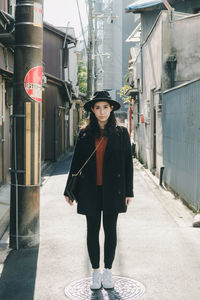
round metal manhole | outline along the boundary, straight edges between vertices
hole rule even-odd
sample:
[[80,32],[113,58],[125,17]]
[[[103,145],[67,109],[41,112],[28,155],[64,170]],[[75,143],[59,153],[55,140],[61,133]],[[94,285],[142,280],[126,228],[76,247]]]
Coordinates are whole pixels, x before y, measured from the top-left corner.
[[121,277],[117,276],[113,276],[113,278],[115,283],[115,287],[114,289],[106,290],[102,289],[94,291],[91,291],[90,287],[91,281],[91,277],[72,282],[72,283],[65,288],[65,294],[69,299],[74,300],[96,300],[94,299],[103,300],[109,300],[113,299],[122,300],[130,299],[132,300],[139,296],[143,295],[145,291],[145,289],[144,285],[137,281],[129,278]]

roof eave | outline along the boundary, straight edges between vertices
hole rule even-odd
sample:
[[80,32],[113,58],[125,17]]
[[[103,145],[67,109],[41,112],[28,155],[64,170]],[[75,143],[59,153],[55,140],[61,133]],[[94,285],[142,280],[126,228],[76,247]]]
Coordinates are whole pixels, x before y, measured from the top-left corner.
[[128,13],[133,12],[133,13],[137,11],[138,10],[132,9],[125,9],[125,12]]
[[149,11],[158,10],[159,8],[159,3],[158,5],[150,7],[143,8],[133,9],[129,9],[124,11],[127,13],[131,12],[134,13],[141,13],[145,11]]
[[[45,21],[43,23],[44,28],[52,32],[53,32],[58,35],[62,37],[63,39],[66,35],[66,33],[64,33],[64,32],[60,30],[56,27],[49,23]],[[68,44],[71,43],[77,44],[75,43],[77,43],[77,39],[72,37],[73,36],[67,35]]]

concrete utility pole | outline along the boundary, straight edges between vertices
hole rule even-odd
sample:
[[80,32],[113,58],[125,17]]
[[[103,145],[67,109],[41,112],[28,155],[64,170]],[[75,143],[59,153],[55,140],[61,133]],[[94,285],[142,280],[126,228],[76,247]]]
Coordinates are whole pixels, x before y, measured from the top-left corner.
[[87,97],[88,99],[92,97],[94,88],[94,61],[93,63],[94,51],[94,35],[93,16],[93,0],[88,0],[89,9],[88,20],[88,61],[87,80]]
[[10,247],[14,249],[37,246],[39,245],[39,213],[40,191],[41,165],[41,123],[42,101],[42,54],[43,32],[43,0],[16,0],[15,25],[15,45],[14,68],[14,93],[13,104],[12,127],[12,147],[11,170],[11,199],[10,222]]
[[98,31],[97,24],[98,26],[97,22],[97,18],[95,16],[95,27],[94,42],[94,91],[97,91],[97,78],[98,74],[97,65],[97,56],[98,42],[98,38],[97,29]]

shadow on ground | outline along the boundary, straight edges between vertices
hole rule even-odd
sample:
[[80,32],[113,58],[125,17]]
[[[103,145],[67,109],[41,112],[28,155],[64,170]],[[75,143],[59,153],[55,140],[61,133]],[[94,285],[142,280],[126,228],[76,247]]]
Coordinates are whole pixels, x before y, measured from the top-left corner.
[[[110,290],[106,290],[107,295],[107,299],[112,300],[123,300],[123,299],[115,289],[108,289]],[[98,290],[96,291],[92,291],[92,294],[90,300],[104,300],[104,296],[102,290]]]
[[53,167],[52,171],[50,167],[50,169],[47,169],[47,174],[44,174],[48,176],[52,175],[54,176],[58,175],[67,174],[69,171],[70,166],[73,154],[72,152],[70,153],[68,153],[63,159],[59,161],[54,164],[53,163]]
[[2,272],[0,279],[0,299],[7,300],[19,300],[26,299],[30,300],[34,299],[35,281],[36,277],[38,254],[39,248],[33,248],[31,249],[21,249],[17,251],[12,250],[7,257]]

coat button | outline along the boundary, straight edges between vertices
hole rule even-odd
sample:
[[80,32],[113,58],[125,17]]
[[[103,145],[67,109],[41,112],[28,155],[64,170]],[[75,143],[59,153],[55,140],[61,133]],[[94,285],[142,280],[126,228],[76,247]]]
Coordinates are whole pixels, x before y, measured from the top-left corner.
[[118,195],[122,194],[121,193],[121,191],[118,191]]
[[117,174],[118,179],[121,175],[119,174]]

